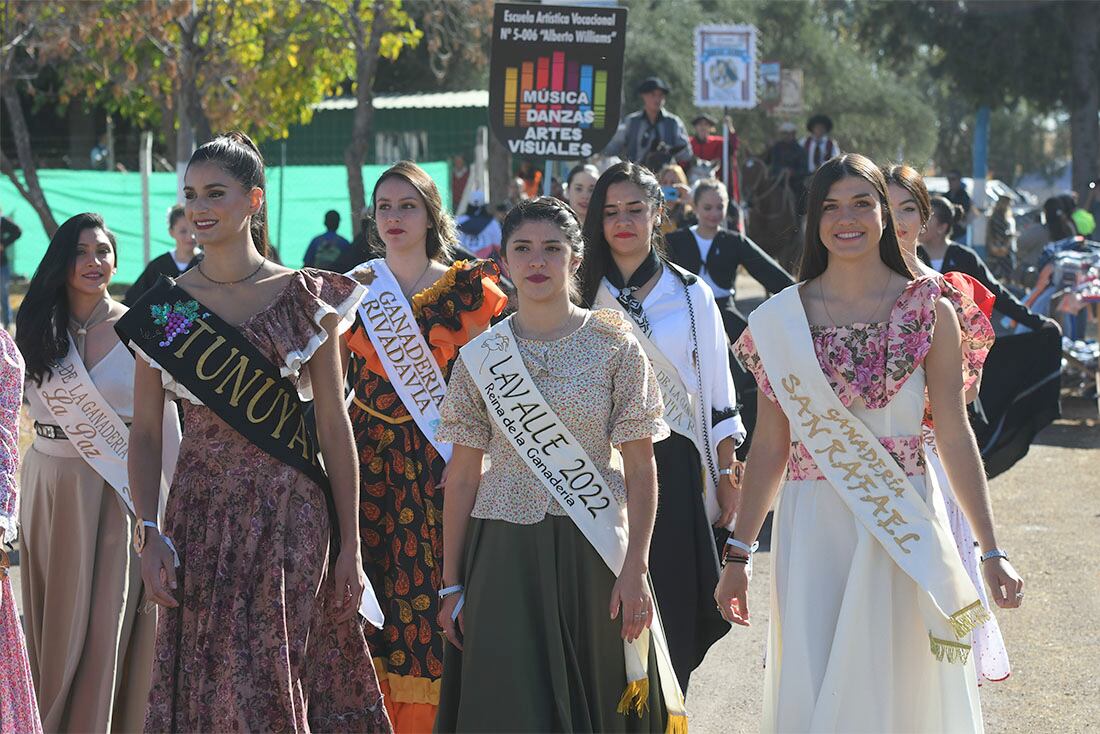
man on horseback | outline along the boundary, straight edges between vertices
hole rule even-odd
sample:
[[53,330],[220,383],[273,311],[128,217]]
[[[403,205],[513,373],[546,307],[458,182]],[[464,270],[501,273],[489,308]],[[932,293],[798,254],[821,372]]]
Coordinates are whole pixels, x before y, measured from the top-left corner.
[[780,137],[765,154],[764,159],[769,166],[769,170],[773,179],[777,179],[786,173],[788,186],[797,200],[801,198],[808,165],[806,152],[796,139],[797,128],[792,122],[785,122],[780,125],[779,130]]
[[646,165],[655,171],[664,163],[674,158],[681,163],[690,161],[693,156],[685,125],[681,118],[664,110],[665,100],[670,90],[667,84],[658,77],[649,77],[636,90],[643,100],[643,109],[626,116],[616,133],[602,153],[606,156],[617,156],[623,159]]

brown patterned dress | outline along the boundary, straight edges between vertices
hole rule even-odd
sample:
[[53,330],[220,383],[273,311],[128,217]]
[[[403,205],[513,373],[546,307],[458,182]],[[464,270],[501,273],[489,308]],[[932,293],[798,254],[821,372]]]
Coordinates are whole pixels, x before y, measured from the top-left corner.
[[[360,618],[339,625],[334,621],[335,586],[327,576],[330,523],[322,489],[305,475],[260,450],[162,370],[164,389],[190,402],[177,468],[166,511],[165,531],[180,552],[176,596],[180,607],[160,610],[146,731],[325,731],[391,732],[392,728],[386,714]],[[297,272],[272,304],[240,325],[238,330],[296,383],[303,397],[312,397],[308,371],[302,368],[328,336],[320,321],[329,314],[338,314],[343,329],[348,327],[362,291],[353,280],[337,274],[310,269]]]
[[[353,356],[354,394],[349,410],[360,455],[360,529],[365,570],[378,595],[387,620],[381,631],[368,627],[368,638],[394,727],[400,732],[431,731],[439,699],[443,646],[436,619],[442,570],[442,493],[436,489],[446,464],[409,414],[387,377],[360,318],[345,337]],[[507,299],[497,286],[499,271],[491,261],[456,262],[433,286],[412,297],[413,313],[445,377],[449,376],[460,347],[483,330],[503,308]]]

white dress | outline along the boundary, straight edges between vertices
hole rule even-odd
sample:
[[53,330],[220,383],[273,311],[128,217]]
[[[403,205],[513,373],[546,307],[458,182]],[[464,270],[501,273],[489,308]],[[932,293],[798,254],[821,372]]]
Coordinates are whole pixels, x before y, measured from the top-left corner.
[[[770,732],[980,732],[983,727],[973,656],[963,664],[937,660],[930,652],[929,634],[921,613],[922,591],[857,519],[800,446],[794,446],[775,514],[772,535],[773,581],[761,731]],[[891,451],[946,526],[946,509],[932,476],[925,473],[921,428],[925,405],[925,376],[921,363],[931,341],[931,327],[906,331],[905,324],[934,322],[939,286],[927,279],[916,279],[896,302],[889,323],[824,329],[812,326],[819,362],[842,401]],[[734,350],[768,397],[774,396],[749,329],[738,342]],[[926,343],[913,331],[927,331]]]

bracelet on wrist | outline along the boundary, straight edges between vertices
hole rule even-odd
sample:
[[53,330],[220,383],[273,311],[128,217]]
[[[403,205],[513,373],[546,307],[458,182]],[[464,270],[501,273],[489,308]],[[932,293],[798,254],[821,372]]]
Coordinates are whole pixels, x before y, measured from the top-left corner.
[[1008,554],[1004,551],[998,548],[994,548],[981,555],[980,559],[983,563],[994,558],[1000,558],[1008,561],[1009,559]]
[[449,586],[439,590],[438,595],[440,600],[446,599],[447,597],[457,593],[461,593],[464,589],[464,586],[460,584],[454,584],[456,585]]
[[750,545],[736,539],[731,535],[726,541],[726,546],[739,549],[750,556],[756,552],[759,547],[759,540]]

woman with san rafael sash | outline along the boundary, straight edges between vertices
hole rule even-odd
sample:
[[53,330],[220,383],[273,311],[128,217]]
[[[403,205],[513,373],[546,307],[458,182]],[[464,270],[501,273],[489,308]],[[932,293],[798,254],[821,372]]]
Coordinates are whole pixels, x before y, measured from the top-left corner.
[[436,185],[424,170],[407,160],[394,165],[378,179],[371,199],[378,238],[371,248],[386,256],[366,262],[348,274],[366,286],[357,318],[342,344],[352,357],[353,394],[348,407],[360,461],[359,519],[364,567],[372,586],[379,591],[386,620],[381,628],[368,628],[368,638],[392,723],[399,734],[431,731],[438,704],[444,642],[436,622],[442,578],[443,535],[442,530],[444,476],[452,447],[435,439],[439,408],[458,349],[483,330],[505,305],[495,264],[481,259],[447,264],[457,237]]
[[[453,442],[444,507],[444,564],[439,621],[448,637],[437,732],[532,731],[615,732],[686,732],[686,717],[646,572],[656,501],[656,476],[651,441],[667,434],[657,383],[627,319],[613,310],[589,311],[575,306],[574,278],[584,249],[579,224],[569,206],[549,197],[519,204],[505,217],[502,252],[518,293],[518,312],[467,343],[453,369],[437,438]],[[622,470],[612,458],[616,445],[622,453]],[[487,453],[491,465],[482,476],[482,460]]]
[[[184,190],[186,214],[207,257],[177,280],[161,279],[115,327],[140,356],[135,382],[135,412],[129,469],[141,524],[134,543],[141,554],[141,572],[153,600],[161,606],[146,731],[391,731],[357,610],[364,588],[355,504],[358,476],[351,428],[344,410],[338,339],[351,322],[362,290],[355,282],[339,274],[310,269],[292,271],[268,261],[263,161],[253,142],[242,133],[228,133],[199,147],[187,165]],[[153,488],[145,477],[157,475],[160,407],[166,394],[191,402],[176,474],[162,526],[154,521]]]
[[657,515],[649,564],[669,641],[673,665],[682,688],[686,691],[691,674],[701,663],[711,645],[730,630],[711,598],[720,571],[713,526],[724,528],[733,523],[741,466],[734,454],[746,433],[736,408],[737,400],[729,365],[728,341],[719,310],[710,288],[700,278],[669,262],[663,255],[659,223],[663,213],[663,191],[647,168],[626,162],[610,167],[600,178],[593,193],[584,229],[586,252],[582,271],[583,303],[614,309],[629,317],[661,387],[665,420],[672,430],[670,437],[654,444],[659,486]]
[[985,477],[964,407],[962,332],[940,278],[914,277],[901,254],[884,176],[871,161],[860,155],[844,155],[826,162],[813,176],[808,195],[808,224],[800,283],[777,294],[754,312],[734,351],[760,384],[756,434],[746,468],[743,495],[715,598],[727,619],[743,626],[749,623],[747,600],[754,540],[787,472],[772,531],[773,578],[762,731],[982,731],[982,718],[969,634],[988,617],[956,551],[937,480],[927,471],[921,435],[926,395],[935,419],[937,448],[959,501],[982,547],[984,576],[999,607],[1020,606],[1023,582],[997,546]]
[[[57,229],[32,279],[17,318],[18,345],[26,364],[25,394],[35,434],[22,469],[21,539],[22,601],[31,669],[45,731],[134,731],[142,726],[153,651],[156,616],[140,612],[143,591],[139,560],[128,544],[136,523],[125,464],[130,441],[127,426],[134,414],[134,360],[112,328],[127,309],[107,292],[117,264],[116,240],[99,215],[85,212],[69,219]],[[158,454],[164,449],[169,478],[179,441],[178,422],[172,405],[156,425]],[[156,517],[167,486],[159,470],[149,474],[149,517]]]

